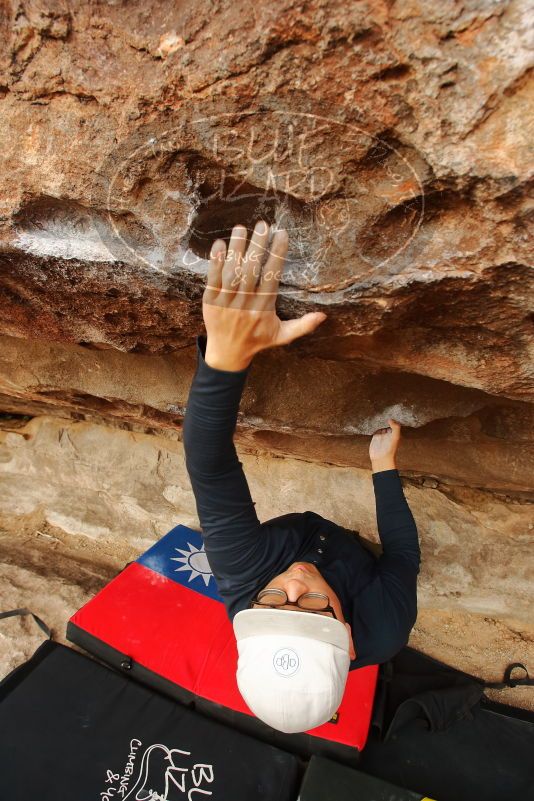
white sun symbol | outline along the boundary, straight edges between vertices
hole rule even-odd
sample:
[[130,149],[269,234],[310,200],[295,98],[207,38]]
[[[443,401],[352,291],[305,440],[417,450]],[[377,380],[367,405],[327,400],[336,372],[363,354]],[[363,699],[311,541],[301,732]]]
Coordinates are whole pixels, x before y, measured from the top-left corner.
[[191,571],[188,581],[190,582],[201,575],[207,587],[210,580],[213,575],[203,546],[199,549],[188,542],[189,551],[177,548],[173,549],[180,553],[183,557],[171,557],[171,561],[177,561],[183,563],[181,567],[176,568],[176,571]]

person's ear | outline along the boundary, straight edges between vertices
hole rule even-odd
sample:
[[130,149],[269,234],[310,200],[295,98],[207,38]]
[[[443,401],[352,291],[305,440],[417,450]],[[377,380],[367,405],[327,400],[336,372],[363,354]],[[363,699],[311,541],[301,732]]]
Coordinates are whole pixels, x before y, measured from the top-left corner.
[[349,655],[351,660],[354,660],[356,658],[356,654],[352,636],[352,633],[350,625],[348,622],[345,622],[345,626],[349,635]]

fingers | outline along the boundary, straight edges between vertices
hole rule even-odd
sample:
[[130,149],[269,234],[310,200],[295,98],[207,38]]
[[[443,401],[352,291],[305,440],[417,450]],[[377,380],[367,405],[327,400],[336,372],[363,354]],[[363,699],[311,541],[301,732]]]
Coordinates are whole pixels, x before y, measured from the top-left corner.
[[286,229],[279,229],[274,235],[269,251],[269,255],[261,273],[260,281],[257,288],[259,308],[266,310],[274,309],[278,292],[284,264],[288,249],[289,237]]
[[273,310],[275,306],[284,263],[288,248],[288,233],[284,228],[276,231],[269,246],[269,225],[263,220],[259,220],[255,227],[247,250],[246,248],[247,230],[244,225],[237,225],[233,227],[228,250],[223,239],[217,239],[212,245],[204,301],[210,296],[215,302],[220,293],[224,292],[224,303],[228,303],[232,298],[237,300],[237,306],[248,308],[254,307],[260,310]]
[[380,435],[384,434],[393,433],[394,437],[396,438],[400,437],[401,430],[401,426],[396,420],[392,419],[388,419],[389,426],[378,429],[372,435]]
[[247,230],[245,226],[240,224],[233,227],[228,249],[226,261],[223,267],[222,278],[222,288],[225,292],[234,293],[238,290],[241,282],[247,235]]
[[268,251],[268,242],[269,226],[263,219],[256,223],[242,266],[242,271],[240,283],[238,288],[239,296],[237,305],[242,307],[251,308],[253,301],[256,308],[255,294],[257,285],[262,271],[262,265],[266,258]]
[[210,258],[205,288],[203,296],[203,302],[208,303],[215,303],[222,286],[222,271],[226,256],[226,243],[221,239],[217,239],[213,244],[210,253]]

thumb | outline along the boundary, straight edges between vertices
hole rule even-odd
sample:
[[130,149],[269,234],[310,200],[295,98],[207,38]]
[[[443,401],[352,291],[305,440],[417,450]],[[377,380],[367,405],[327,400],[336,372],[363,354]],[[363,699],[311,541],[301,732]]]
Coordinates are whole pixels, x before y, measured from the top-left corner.
[[388,423],[392,431],[393,436],[393,440],[396,441],[400,439],[401,433],[401,426],[399,422],[394,419],[388,419]]
[[323,312],[310,312],[305,314],[301,317],[296,319],[285,321],[281,321],[281,332],[277,343],[282,345],[287,344],[300,337],[308,334],[314,331],[328,316]]

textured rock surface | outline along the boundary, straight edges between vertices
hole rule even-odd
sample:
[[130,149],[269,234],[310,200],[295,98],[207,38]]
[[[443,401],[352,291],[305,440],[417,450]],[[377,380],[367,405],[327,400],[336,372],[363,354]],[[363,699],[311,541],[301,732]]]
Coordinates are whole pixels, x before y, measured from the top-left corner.
[[[188,477],[184,470],[182,443],[158,436],[41,416],[18,428],[0,429],[0,509],[8,516],[41,514],[44,521],[69,533],[108,541],[116,531],[120,539],[141,551],[178,523],[197,526],[195,503]],[[532,569],[528,558],[533,538],[527,534],[532,523],[531,504],[515,500],[508,503],[489,492],[456,486],[425,486],[406,480],[405,491],[411,506],[417,511],[425,570],[419,584],[421,607],[456,608],[488,614],[499,614],[530,619]],[[377,539],[371,471],[309,462],[292,458],[274,459],[270,456],[241,454],[260,521],[291,511],[313,510],[366,537]]]
[[[531,576],[533,447],[532,244],[532,25],[527,0],[455,2],[288,2],[245,4],[222,2],[78,3],[4,0],[0,5],[0,143],[3,159],[0,217],[0,411],[35,419],[7,420],[0,434],[0,509],[7,532],[35,519],[83,542],[88,537],[140,550],[177,520],[195,525],[194,508],[181,453],[180,428],[195,361],[194,337],[202,328],[201,301],[210,243],[240,221],[251,228],[259,215],[290,230],[290,248],[277,303],[282,319],[320,308],[329,317],[312,336],[256,357],[243,400],[237,436],[263,517],[295,508],[311,508],[354,528],[373,530],[367,456],[368,435],[391,414],[405,425],[400,464],[424,545],[421,606],[446,636],[444,620],[470,631],[488,615],[487,636],[512,615],[526,623]],[[419,631],[418,645],[432,644],[428,625]]]
[[[136,557],[178,522],[195,527],[198,523],[193,495],[183,467],[183,450],[179,439],[42,416],[23,424],[4,421],[0,440],[0,609],[27,606],[54,627],[54,636],[64,642],[68,617],[105,584],[127,562]],[[410,639],[413,646],[490,680],[499,679],[508,662],[534,659],[534,629],[532,625],[530,505],[469,489],[424,486],[408,481],[404,490],[416,514],[422,546],[423,568],[419,584],[419,619]],[[240,454],[260,519],[309,508],[371,539],[377,540],[370,472],[361,469],[320,465],[294,459]],[[3,622],[0,634],[0,672],[5,672],[33,652],[41,637],[32,620]],[[533,707],[532,693],[510,690],[505,696],[510,703]]]
[[528,352],[529,293],[533,291],[528,259],[529,111],[532,32],[528,29],[527,2],[455,4],[413,3],[344,4],[330,1],[309,5],[281,3],[253,11],[227,4],[132,5],[78,4],[73,14],[66,4],[8,4],[4,20],[2,152],[5,166],[2,216],[4,332],[16,336],[72,341],[145,353],[169,353],[182,346],[199,326],[199,285],[209,240],[227,232],[237,218],[251,226],[259,211],[288,226],[293,241],[279,306],[283,315],[327,305],[331,317],[318,336],[296,346],[298,352],[400,369],[465,386],[521,400],[532,393],[532,375]]
[[[258,354],[253,362],[242,399],[237,439],[250,449],[298,457],[318,463],[330,463],[369,469],[368,436],[390,415],[407,420],[400,462],[405,474],[421,478],[433,476],[447,483],[459,483],[524,496],[532,487],[534,464],[532,437],[534,419],[533,404],[500,399],[478,390],[464,389],[460,395],[450,383],[403,372],[386,371],[350,362],[312,357],[303,358],[290,347],[281,352],[274,350]],[[69,344],[5,337],[0,337],[0,404],[8,412],[36,415],[48,412],[56,415],[126,423],[137,430],[156,430],[179,439],[182,419],[196,362],[196,343],[188,344],[173,354],[155,356],[111,350],[95,350]]]

